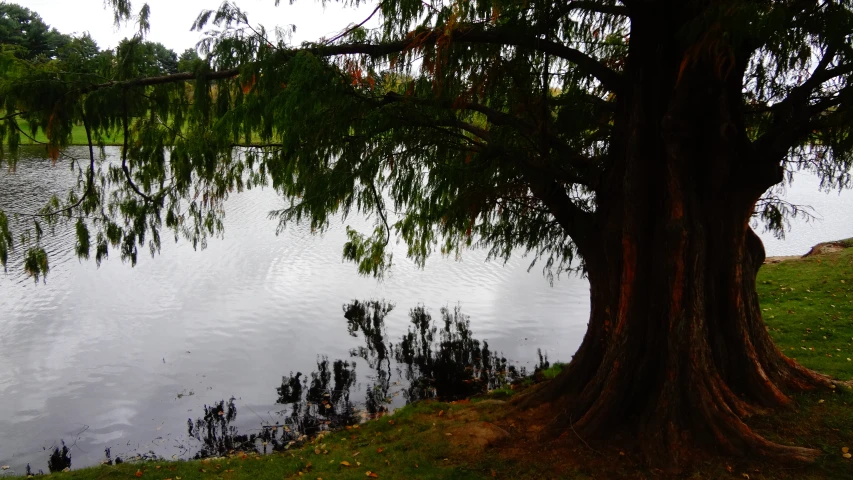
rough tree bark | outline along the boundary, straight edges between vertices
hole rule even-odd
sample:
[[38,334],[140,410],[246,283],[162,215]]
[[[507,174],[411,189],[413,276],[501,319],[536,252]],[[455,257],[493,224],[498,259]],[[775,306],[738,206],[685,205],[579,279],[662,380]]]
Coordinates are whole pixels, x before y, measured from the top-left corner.
[[632,17],[629,61],[610,153],[614,164],[602,183],[592,240],[577,243],[585,261],[590,286],[592,307],[588,333],[568,368],[560,377],[522,402],[557,401],[561,414],[553,426],[559,431],[573,430],[581,436],[595,436],[614,429],[635,428],[648,456],[680,464],[687,447],[709,446],[727,454],[748,454],[787,460],[810,461],[819,453],[814,450],[771,443],[755,433],[742,420],[767,408],[787,406],[791,401],[786,392],[835,387],[831,378],[806,369],[784,356],[773,343],[763,321],[755,287],[756,274],[764,259],[763,244],[748,225],[756,202],[765,190],[782,179],[781,158],[770,161],[751,149],[742,117],[742,78],[747,56],[731,48],[721,49],[711,38],[690,46],[679,45],[671,25],[684,25],[692,12],[674,7],[667,10],[639,12]]

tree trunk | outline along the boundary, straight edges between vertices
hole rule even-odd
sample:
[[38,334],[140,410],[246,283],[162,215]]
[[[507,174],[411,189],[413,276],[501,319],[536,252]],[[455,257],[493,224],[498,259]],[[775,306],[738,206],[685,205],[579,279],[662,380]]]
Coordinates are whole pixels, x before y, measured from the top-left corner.
[[781,179],[781,166],[763,164],[752,154],[740,112],[743,68],[746,60],[725,49],[680,45],[668,28],[682,24],[690,13],[675,8],[632,17],[631,50],[625,76],[629,86],[619,100],[619,111],[610,151],[615,167],[606,173],[596,210],[597,232],[591,248],[581,249],[590,283],[592,309],[588,333],[566,372],[527,401],[558,401],[561,413],[556,427],[585,436],[598,436],[613,429],[634,428],[649,456],[676,464],[685,462],[686,447],[709,446],[722,453],[759,455],[770,458],[810,461],[819,453],[814,450],[771,443],[750,430],[742,418],[767,409],[791,404],[786,392],[835,387],[830,378],[805,369],[783,355],[771,340],[763,321],[755,288],[756,275],[765,257],[762,243],[748,225],[756,202],[766,189]]

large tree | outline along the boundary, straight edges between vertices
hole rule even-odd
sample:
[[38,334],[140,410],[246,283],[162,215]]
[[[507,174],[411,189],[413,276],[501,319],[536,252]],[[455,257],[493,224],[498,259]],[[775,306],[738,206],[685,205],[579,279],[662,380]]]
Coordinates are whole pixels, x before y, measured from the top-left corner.
[[[77,253],[87,258],[93,245],[98,262],[115,246],[132,262],[146,239],[153,255],[164,227],[197,243],[221,229],[221,204],[234,190],[271,183],[291,205],[270,214],[282,223],[304,222],[321,232],[336,215],[374,214],[376,230],[365,234],[350,230],[343,254],[364,273],[379,275],[389,266],[388,243],[394,236],[407,244],[409,256],[420,263],[435,250],[450,254],[471,245],[485,246],[498,259],[526,250],[552,274],[576,268],[589,278],[592,305],[588,331],[569,368],[536,397],[553,403],[559,427],[587,437],[625,428],[637,432],[649,454],[678,461],[684,445],[708,444],[724,452],[808,461],[818,455],[816,450],[773,443],[754,433],[742,420],[749,415],[792,404],[791,392],[836,388],[837,383],[786,358],[771,341],[759,310],[754,281],[765,256],[762,243],[750,227],[757,213],[779,225],[779,206],[758,200],[790,170],[807,168],[820,174],[826,188],[847,187],[853,151],[853,46],[853,0],[595,0],[556,2],[537,0],[381,0],[372,16],[381,27],[371,31],[357,24],[336,36],[293,47],[284,29],[268,30],[250,25],[244,13],[230,3],[198,17],[194,28],[212,30],[190,72],[143,78],[130,61],[115,61],[111,71],[88,75],[65,72],[61,64],[39,68],[11,59],[2,86],[6,139],[18,134],[16,118],[24,117],[47,130],[52,156],[68,141],[71,123],[81,120],[94,144],[107,132],[125,132],[121,162],[102,162],[91,149],[76,190],[38,214],[52,222],[61,214],[77,217]],[[25,260],[35,275],[48,265],[35,237]],[[120,19],[132,16],[127,0],[112,0]]]

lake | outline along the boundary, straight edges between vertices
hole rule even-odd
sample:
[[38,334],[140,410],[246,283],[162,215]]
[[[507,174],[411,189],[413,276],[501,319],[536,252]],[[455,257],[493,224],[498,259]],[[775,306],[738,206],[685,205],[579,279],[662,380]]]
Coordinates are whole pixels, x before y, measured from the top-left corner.
[[[369,232],[371,223],[357,217],[336,225],[323,236],[313,236],[304,228],[290,228],[276,237],[276,222],[267,218],[267,212],[284,204],[270,188],[233,195],[226,204],[225,237],[211,240],[206,250],[195,251],[185,242],[164,241],[162,253],[153,259],[141,250],[136,268],[121,262],[116,255],[97,268],[94,261],[78,261],[72,252],[73,238],[67,229],[44,239],[52,264],[46,283],[35,283],[21,271],[17,256],[0,280],[0,464],[12,467],[2,473],[24,473],[27,464],[47,472],[48,452],[66,442],[74,469],[102,461],[107,446],[114,457],[152,453],[166,457],[187,458],[197,453],[200,442],[189,435],[186,422],[205,415],[204,406],[234,397],[235,427],[249,431],[279,418],[284,405],[276,404],[283,375],[316,370],[319,355],[356,362],[355,390],[363,392],[376,382],[376,372],[362,358],[351,358],[350,351],[365,344],[364,338],[350,335],[342,306],[354,300],[383,299],[396,305],[384,320],[388,338],[398,339],[409,329],[409,310],[422,304],[437,319],[441,307],[458,308],[469,317],[475,338],[488,340],[490,350],[500,352],[515,366],[533,369],[539,348],[553,361],[569,361],[585,332],[589,308],[587,281],[575,276],[562,277],[550,285],[537,266],[528,273],[529,259],[516,257],[506,264],[485,261],[485,251],[466,251],[459,260],[434,256],[422,271],[405,258],[405,247],[395,246],[394,267],[383,282],[358,276],[354,265],[340,261],[346,224]],[[792,203],[813,205],[817,221],[794,221],[784,242],[762,232],[769,256],[804,254],[814,243],[853,236],[853,194],[818,193],[816,178],[799,174],[785,196]],[[54,167],[37,149],[23,154],[16,173],[0,171],[0,206],[8,211],[34,212],[54,193],[64,195],[76,177],[60,164]],[[393,372],[388,393],[392,407],[404,404],[405,381]],[[85,158],[84,148],[70,148],[67,153]],[[106,154],[116,156],[119,150],[109,147]]]

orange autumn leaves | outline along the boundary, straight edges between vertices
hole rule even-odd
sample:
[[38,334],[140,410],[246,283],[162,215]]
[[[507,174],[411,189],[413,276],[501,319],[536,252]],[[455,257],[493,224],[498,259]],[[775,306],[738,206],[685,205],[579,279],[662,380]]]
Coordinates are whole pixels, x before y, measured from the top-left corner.
[[361,86],[373,89],[375,86],[376,81],[372,74],[368,72],[366,76],[360,64],[350,59],[346,59],[343,66],[343,70],[349,75],[351,81],[351,85],[355,87]]

